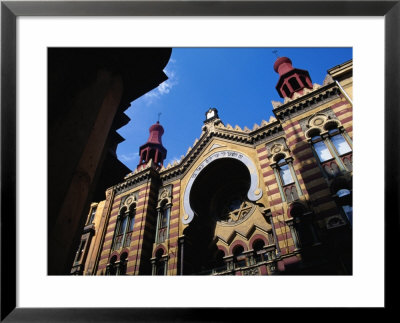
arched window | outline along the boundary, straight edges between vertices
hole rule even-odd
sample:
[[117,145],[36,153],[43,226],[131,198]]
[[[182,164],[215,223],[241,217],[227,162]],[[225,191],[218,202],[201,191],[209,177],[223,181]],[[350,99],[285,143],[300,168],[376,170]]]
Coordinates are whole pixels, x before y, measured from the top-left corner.
[[147,154],[148,152],[147,150],[143,150],[141,156],[141,163],[142,163],[146,162],[147,158]]
[[244,254],[244,250],[243,246],[239,245],[233,249],[233,253],[234,259],[235,268],[245,267],[246,265],[246,257]]
[[120,219],[120,222],[118,228],[117,234],[120,235],[125,233],[123,232],[125,232],[128,220],[128,216],[127,218],[126,214],[123,214]]
[[129,210],[125,207],[121,208],[120,213],[118,217],[114,239],[113,250],[117,250],[123,247],[126,247],[130,245],[132,234],[134,227],[136,211],[136,204],[134,203],[130,205]]
[[282,183],[283,186],[293,183],[294,183],[294,181],[288,164],[285,159],[280,159],[277,164],[280,176]]
[[82,238],[79,245],[78,251],[76,253],[74,261],[74,265],[75,263],[79,263],[82,260],[84,252],[85,252],[86,245],[87,243],[87,239]]
[[[326,119],[324,122],[321,117],[320,128],[314,128],[310,129],[307,135],[310,139],[314,151],[318,157],[320,164],[323,164],[323,167],[326,173],[329,177],[334,177],[338,175],[343,171],[352,171],[352,149],[350,145],[351,140],[350,139],[345,132],[343,132],[338,128],[339,124],[336,120],[332,120]],[[322,136],[320,134],[324,132]]]
[[300,79],[303,85],[304,86],[310,85],[307,83],[307,82],[306,78],[302,75],[300,75]]
[[327,139],[331,145],[331,148],[336,159],[338,163],[343,170],[352,171],[352,149],[349,143],[345,137],[349,138],[345,133],[340,131],[337,127],[337,124],[333,123],[328,125],[329,130],[328,133],[329,137]]
[[87,224],[92,224],[94,220],[97,209],[97,207],[93,207],[90,214]]
[[128,247],[130,245],[132,238],[132,233],[134,228],[136,212],[136,203],[135,205],[134,203],[130,205],[128,215],[127,214],[128,219],[126,231],[123,245],[124,247]]
[[110,260],[110,261],[106,268],[106,275],[117,275],[117,268],[116,263],[117,257],[115,254]]
[[128,255],[125,251],[120,257],[120,261],[117,275],[126,275],[127,267],[127,259]]
[[263,249],[265,245],[264,241],[261,239],[256,239],[253,244],[253,248],[255,255],[255,259],[256,263],[261,262],[265,260],[268,260],[265,252]]
[[286,96],[290,97],[291,93],[287,85],[285,83],[282,88],[286,95]]
[[343,135],[339,133],[338,129],[332,129],[334,130],[330,130],[329,133],[331,135],[330,139],[334,146],[339,156],[346,154],[352,151],[351,147],[350,146],[343,136]]
[[273,169],[283,201],[291,202],[298,199],[302,192],[292,164],[293,158],[287,157],[283,153],[279,153],[274,155],[273,159],[276,163],[270,164]]
[[315,136],[311,138],[313,145],[313,146],[316,153],[318,157],[320,162],[322,163],[328,160],[333,159],[333,157],[325,142],[323,140],[321,136]]
[[148,160],[152,159],[154,163],[156,162],[155,159],[155,150],[153,149],[151,149],[149,153]]
[[161,206],[158,212],[157,228],[156,237],[156,243],[161,243],[168,239],[168,232],[170,213],[170,206],[168,205],[166,200],[164,200],[161,204]]
[[155,261],[153,274],[158,275],[166,275],[167,271],[167,257],[163,256],[164,254],[164,250],[161,248],[157,250],[155,257],[156,258]]
[[296,77],[293,77],[289,79],[289,82],[293,90],[295,91],[299,90],[301,86],[300,85],[297,80]]

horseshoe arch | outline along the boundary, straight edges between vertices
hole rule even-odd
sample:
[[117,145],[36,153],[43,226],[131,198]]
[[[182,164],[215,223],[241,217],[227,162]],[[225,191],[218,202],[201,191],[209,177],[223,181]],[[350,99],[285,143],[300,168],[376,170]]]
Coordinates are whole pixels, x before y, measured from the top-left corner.
[[256,167],[250,158],[244,154],[236,151],[230,150],[222,150],[214,153],[205,159],[194,171],[190,178],[185,190],[183,206],[184,206],[184,214],[182,218],[182,224],[189,224],[192,220],[194,216],[194,212],[191,207],[189,198],[190,196],[191,189],[198,175],[211,163],[219,159],[224,158],[229,158],[238,160],[244,164],[247,168],[249,172],[251,181],[249,190],[247,194],[248,199],[253,202],[259,200],[262,196],[262,190],[259,186],[259,181]]

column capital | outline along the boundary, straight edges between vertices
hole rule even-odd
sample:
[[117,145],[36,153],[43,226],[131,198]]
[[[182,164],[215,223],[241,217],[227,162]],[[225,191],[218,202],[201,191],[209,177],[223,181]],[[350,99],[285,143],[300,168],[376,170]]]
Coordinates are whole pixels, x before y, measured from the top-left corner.
[[294,160],[295,159],[291,156],[290,156],[285,159],[287,163],[292,163]]

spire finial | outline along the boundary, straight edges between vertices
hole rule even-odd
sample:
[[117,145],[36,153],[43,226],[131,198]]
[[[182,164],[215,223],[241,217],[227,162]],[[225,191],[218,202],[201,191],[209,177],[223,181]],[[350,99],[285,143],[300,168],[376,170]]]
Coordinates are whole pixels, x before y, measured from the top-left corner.
[[273,50],[272,53],[274,53],[277,59],[279,58],[278,54],[278,50]]
[[159,124],[161,114],[163,113],[159,112],[158,115],[157,123],[158,122]]

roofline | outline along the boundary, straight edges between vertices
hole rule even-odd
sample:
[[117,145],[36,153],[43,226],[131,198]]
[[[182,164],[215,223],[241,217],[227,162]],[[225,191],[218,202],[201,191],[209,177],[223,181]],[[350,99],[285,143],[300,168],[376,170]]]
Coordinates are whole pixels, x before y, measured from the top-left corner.
[[345,66],[346,65],[352,64],[353,59],[351,59],[343,63],[337,65],[327,70],[328,74],[331,74],[332,71],[337,70]]

